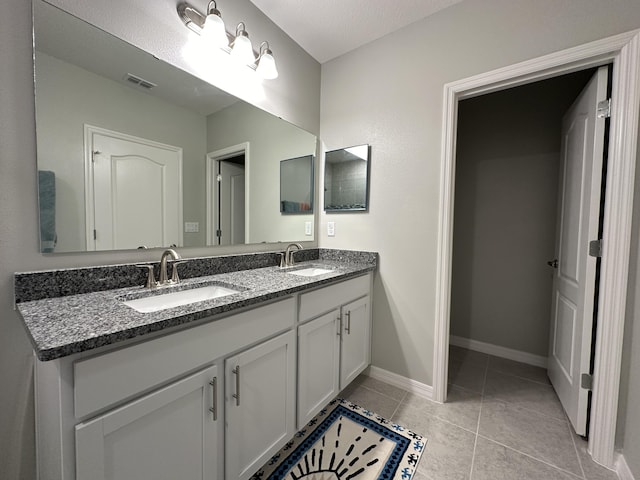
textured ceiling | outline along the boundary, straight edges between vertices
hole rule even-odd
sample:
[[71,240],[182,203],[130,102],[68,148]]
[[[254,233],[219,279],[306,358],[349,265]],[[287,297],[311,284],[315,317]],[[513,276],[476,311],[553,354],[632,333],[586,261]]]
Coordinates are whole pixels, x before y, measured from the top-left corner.
[[460,2],[461,0],[286,0],[251,0],[258,8],[319,62],[323,63],[443,9]]

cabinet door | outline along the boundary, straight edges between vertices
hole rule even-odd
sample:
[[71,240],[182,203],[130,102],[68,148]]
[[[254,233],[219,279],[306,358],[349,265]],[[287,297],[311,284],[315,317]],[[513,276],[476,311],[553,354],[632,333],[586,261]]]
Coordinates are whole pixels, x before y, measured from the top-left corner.
[[218,426],[221,420],[214,418],[216,408],[217,366],[212,366],[92,420],[76,426],[76,480],[162,480],[197,480],[217,478]]
[[368,296],[350,303],[341,308],[342,326],[341,358],[340,379],[340,389],[342,390],[362,372],[370,363],[370,335],[371,329],[370,306],[370,300]]
[[273,339],[260,344],[226,360],[225,365],[226,384],[225,393],[226,411],[225,462],[225,478],[243,480],[248,478],[259,468],[288,440],[294,436],[295,427],[295,335],[292,330]]
[[336,309],[299,327],[298,332],[298,429],[302,428],[316,413],[339,393],[339,364],[341,327],[340,322],[340,310]]

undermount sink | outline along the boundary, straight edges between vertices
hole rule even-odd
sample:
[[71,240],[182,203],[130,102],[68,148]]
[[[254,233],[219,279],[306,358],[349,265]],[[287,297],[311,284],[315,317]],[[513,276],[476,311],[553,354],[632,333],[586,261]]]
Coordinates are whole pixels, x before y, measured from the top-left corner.
[[286,272],[292,275],[296,275],[306,277],[312,277],[329,273],[333,272],[334,270],[318,267],[310,267],[302,269]]
[[239,291],[234,289],[218,285],[209,285],[201,287],[185,290],[164,293],[159,291],[157,294],[141,298],[124,301],[123,303],[141,313],[147,313],[159,311],[202,301],[214,299],[238,293]]

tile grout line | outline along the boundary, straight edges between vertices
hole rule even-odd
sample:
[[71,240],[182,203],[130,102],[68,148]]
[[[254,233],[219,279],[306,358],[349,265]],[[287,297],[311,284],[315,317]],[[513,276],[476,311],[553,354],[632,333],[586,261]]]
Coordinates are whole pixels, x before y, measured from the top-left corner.
[[401,399],[399,400],[397,405],[389,419],[390,420],[392,420],[406,397],[407,397],[408,393],[406,390],[405,393]]
[[477,446],[479,435],[479,430],[482,413],[482,408],[484,401],[484,394],[489,368],[489,359],[487,359],[487,363],[485,369],[482,389],[480,401],[480,405],[476,427],[473,452],[472,457],[469,478],[471,480],[473,476],[473,474],[475,463]]
[[586,473],[584,469],[584,467],[582,463],[582,460],[578,451],[578,448],[576,444],[574,433],[572,427],[568,418],[566,418],[566,425],[573,443],[575,452],[578,462],[579,465],[583,475],[583,479],[587,479]]
[[496,440],[491,438],[484,435],[479,434],[479,437],[485,439],[512,451],[527,457],[538,462],[546,465],[562,472],[570,475],[578,479],[584,480],[584,478],[570,471],[553,464],[543,459],[539,458],[510,446],[502,443]]

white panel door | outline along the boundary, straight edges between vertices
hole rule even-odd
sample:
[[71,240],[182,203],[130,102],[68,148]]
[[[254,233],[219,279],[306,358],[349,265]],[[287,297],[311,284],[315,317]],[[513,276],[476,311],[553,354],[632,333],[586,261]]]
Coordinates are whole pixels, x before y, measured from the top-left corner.
[[225,393],[226,410],[225,463],[225,478],[230,479],[246,480],[257,470],[287,441],[294,436],[295,431],[295,335],[292,330],[273,339],[260,344],[226,360],[225,365],[226,384]]
[[89,230],[93,228],[96,232],[89,231],[87,241],[89,250],[132,249],[141,246],[152,247],[176,245],[182,246],[182,152],[180,148],[160,144],[143,139],[104,130],[95,131],[89,126],[88,147],[91,158],[89,170],[90,174],[88,192],[93,192],[89,199],[87,223]]
[[95,419],[76,426],[76,480],[211,480],[217,477],[219,421],[210,410],[217,404],[212,383],[217,380],[217,366],[212,366]]
[[244,166],[225,161],[220,161],[220,180],[219,184],[220,192],[219,217],[220,245],[239,244],[245,243],[245,170]]
[[358,299],[342,307],[341,363],[340,374],[340,389],[342,390],[358,376],[370,363],[371,341],[371,327],[370,296]]
[[597,103],[607,98],[607,67],[601,67],[565,115],[562,128],[562,150],[560,171],[557,242],[556,246],[557,266],[554,273],[548,369],[548,375],[576,432],[583,436],[586,432],[588,390],[581,388],[581,374],[589,372],[592,335],[596,265],[596,258],[589,256],[589,241],[598,239],[598,230],[604,144],[605,118],[597,118]]
[[304,425],[339,393],[340,338],[341,330],[339,309],[336,309],[303,325],[298,328],[298,429],[301,429]]

